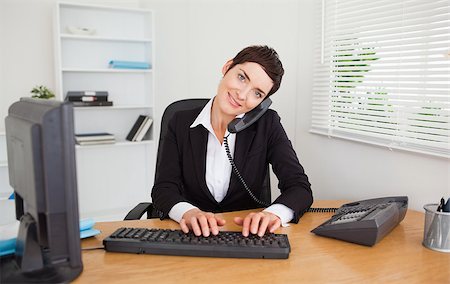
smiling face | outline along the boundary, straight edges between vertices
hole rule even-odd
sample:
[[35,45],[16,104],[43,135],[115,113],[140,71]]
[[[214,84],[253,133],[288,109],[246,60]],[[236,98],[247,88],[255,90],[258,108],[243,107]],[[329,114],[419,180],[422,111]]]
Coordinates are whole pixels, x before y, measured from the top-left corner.
[[218,87],[217,95],[214,101],[213,109],[215,109],[225,118],[229,120],[240,114],[245,113],[251,110],[261,103],[264,98],[268,95],[273,85],[273,81],[271,79],[259,64],[252,62],[246,62],[242,64],[238,64],[229,69],[232,61],[228,61],[222,69],[223,77]]

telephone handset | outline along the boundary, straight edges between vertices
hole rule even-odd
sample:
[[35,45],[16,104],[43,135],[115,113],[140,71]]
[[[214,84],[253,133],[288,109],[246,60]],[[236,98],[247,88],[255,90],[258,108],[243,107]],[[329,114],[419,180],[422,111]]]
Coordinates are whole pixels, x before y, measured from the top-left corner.
[[247,113],[241,118],[237,118],[232,121],[228,124],[228,131],[231,133],[236,133],[241,131],[245,129],[251,125],[259,119],[269,108],[272,103],[271,98],[266,98],[268,99],[263,100],[259,105]]

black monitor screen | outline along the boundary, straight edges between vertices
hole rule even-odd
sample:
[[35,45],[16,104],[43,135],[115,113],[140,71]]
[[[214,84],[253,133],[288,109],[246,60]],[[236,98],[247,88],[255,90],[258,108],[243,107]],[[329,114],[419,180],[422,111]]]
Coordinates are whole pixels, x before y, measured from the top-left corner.
[[14,190],[16,209],[16,217],[20,222],[16,245],[16,254],[1,259],[1,276],[2,282],[67,282],[77,277],[82,272],[77,193],[73,109],[72,104],[49,100],[24,98],[10,106],[8,114],[5,120],[8,164],[10,184]]

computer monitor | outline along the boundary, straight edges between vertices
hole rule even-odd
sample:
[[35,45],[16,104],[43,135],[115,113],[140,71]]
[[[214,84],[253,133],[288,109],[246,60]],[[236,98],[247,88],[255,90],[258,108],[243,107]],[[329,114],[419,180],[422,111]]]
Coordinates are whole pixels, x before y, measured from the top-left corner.
[[1,258],[1,282],[43,282],[47,283],[60,282],[68,282],[76,278],[82,272],[77,191],[73,112],[72,104],[49,100],[23,98],[10,106],[8,114],[5,120],[7,151],[10,184],[14,190],[16,213],[16,217],[20,222],[15,254]]

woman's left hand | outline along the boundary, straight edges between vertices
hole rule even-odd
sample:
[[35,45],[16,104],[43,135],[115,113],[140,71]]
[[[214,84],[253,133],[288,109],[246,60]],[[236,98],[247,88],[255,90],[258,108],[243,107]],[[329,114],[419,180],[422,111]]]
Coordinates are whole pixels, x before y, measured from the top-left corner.
[[242,226],[242,232],[243,236],[248,237],[249,233],[256,234],[261,237],[264,235],[267,230],[272,233],[281,226],[281,221],[279,217],[273,213],[261,211],[262,212],[253,212],[249,214],[244,218],[239,217],[235,217],[234,221],[237,225]]

